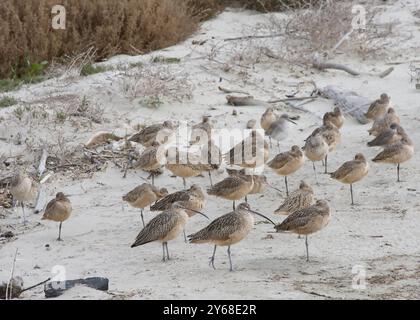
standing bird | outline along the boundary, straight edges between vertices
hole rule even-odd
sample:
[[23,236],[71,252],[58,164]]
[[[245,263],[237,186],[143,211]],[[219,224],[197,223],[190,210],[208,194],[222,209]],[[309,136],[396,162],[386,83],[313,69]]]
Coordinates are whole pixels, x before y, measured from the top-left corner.
[[207,189],[207,194],[212,195],[233,201],[233,210],[235,210],[235,201],[243,198],[253,190],[254,180],[252,174],[251,176],[230,176],[212,186],[211,188]]
[[213,254],[210,260],[209,264],[215,269],[214,263],[216,250],[217,246],[228,246],[227,252],[228,254],[230,265],[230,271],[233,271],[230,246],[244,239],[252,229],[254,224],[254,218],[252,213],[256,214],[266,219],[275,225],[269,218],[255,211],[251,210],[249,204],[245,203],[241,203],[236,210],[227,214],[221,216],[212,221],[208,226],[193,234],[188,236],[190,243],[210,243],[214,244]]
[[326,120],[324,120],[323,125],[320,127],[314,130],[312,134],[313,135],[321,134],[322,136],[325,140],[328,145],[329,149],[329,151],[325,156],[325,160],[324,158],[325,164],[325,173],[329,173],[327,172],[328,162],[328,153],[334,151],[339,143],[341,142],[341,134],[339,130],[333,123]]
[[210,122],[210,116],[206,115],[202,117],[202,122],[197,124],[192,127],[191,139],[190,144],[197,144],[195,143],[203,144],[207,143],[211,138],[212,130],[212,126]]
[[236,145],[223,155],[223,159],[230,165],[236,165],[245,168],[254,168],[262,165],[268,160],[269,154],[269,146],[264,139],[256,130],[252,130],[251,135],[246,138]]
[[336,126],[340,130],[343,125],[344,121],[344,117],[340,108],[339,107],[335,107],[333,111],[334,112],[328,112],[324,114],[323,119],[324,123],[326,122],[330,122]]
[[143,212],[144,208],[150,205],[154,202],[169,194],[168,193],[168,189],[164,188],[159,189],[156,187],[147,183],[143,183],[132,190],[122,197],[122,200],[128,202],[132,207],[141,209],[141,216],[143,227],[145,226]]
[[312,187],[303,181],[300,182],[299,188],[291,193],[278,208],[273,212],[276,214],[288,215],[300,209],[306,208],[312,205],[314,193]]
[[268,162],[268,166],[272,169],[278,174],[284,176],[287,196],[289,195],[287,176],[292,174],[302,167],[304,163],[304,157],[302,152],[298,146],[294,145],[289,151],[281,153],[275,156],[272,160]]
[[[232,169],[228,169],[227,167],[227,173],[231,176],[235,176],[242,177],[246,180],[251,178],[250,177],[252,176],[253,182],[254,183],[252,188],[248,195],[255,194],[263,193],[265,190],[266,186],[270,186],[265,175],[251,175],[247,175],[245,169],[238,170]],[[245,196],[245,200],[247,203],[247,196]]]
[[260,122],[261,128],[265,130],[268,130],[272,123],[278,119],[278,117],[275,112],[273,107],[268,107],[261,117]]
[[368,111],[365,113],[365,117],[370,120],[375,120],[379,118],[385,114],[389,108],[390,98],[385,92],[380,95],[380,99],[375,100],[369,107]]
[[407,161],[412,158],[414,152],[414,148],[412,140],[405,134],[401,140],[391,145],[385,146],[384,150],[377,155],[374,159],[372,159],[373,162],[397,164],[397,182],[400,182],[400,164]]
[[351,200],[351,205],[354,205],[353,194],[353,190],[352,185],[356,182],[361,180],[365,176],[366,176],[369,170],[369,165],[366,159],[363,154],[359,153],[355,155],[354,160],[348,161],[341,166],[334,172],[330,174],[330,177],[343,183],[350,184]]
[[22,172],[18,172],[12,177],[10,187],[10,192],[15,200],[20,202],[23,214],[23,222],[25,225],[27,221],[24,207],[24,203],[32,200],[36,198],[38,190],[38,186],[29,176]]
[[62,241],[61,237],[61,233],[62,223],[69,218],[72,211],[72,207],[69,199],[61,192],[56,194],[55,199],[51,200],[47,205],[45,211],[43,215],[42,220],[50,220],[60,222],[59,226],[59,230],[58,241]]
[[[163,252],[163,261],[169,260],[168,241],[175,239],[181,232],[183,230],[188,219],[188,215],[184,207],[178,203],[173,203],[170,209],[164,211],[156,216],[146,224],[146,226],[140,231],[131,247],[136,247],[150,242],[157,241],[162,242]],[[207,218],[209,218],[200,211],[199,213]]]
[[[202,163],[204,162],[200,154],[195,154],[186,152],[182,153],[178,148],[171,148],[166,151],[167,161],[165,167],[174,174],[174,175],[183,179],[183,185],[186,190],[186,178],[194,177],[200,175],[204,171],[208,171],[212,170],[211,164],[207,163]],[[171,152],[172,149],[175,152]]]
[[[201,187],[197,184],[193,184],[188,190],[184,190],[175,192],[166,196],[150,207],[151,211],[162,211],[170,209],[173,203],[177,202],[182,205],[185,209],[189,217],[191,217],[204,208],[205,202],[205,195]],[[187,241],[185,231],[184,229],[184,240]]]
[[276,121],[272,122],[268,129],[267,129],[265,133],[270,137],[270,142],[271,140],[272,139],[277,140],[277,144],[280,152],[280,141],[287,139],[289,128],[288,122],[290,122],[296,125],[296,124],[297,123],[290,119],[289,115],[285,114],[282,114]]
[[310,135],[306,140],[303,148],[305,155],[313,164],[313,168],[315,175],[316,180],[318,184],[315,163],[315,162],[324,160],[327,156],[329,151],[329,147],[326,141],[320,132],[319,133]]
[[203,160],[202,163],[208,165],[208,169],[207,170],[209,178],[210,183],[211,187],[213,184],[211,172],[219,169],[223,161],[220,149],[215,144],[213,140],[212,139],[207,141],[207,143],[200,146],[201,158]]
[[158,142],[154,141],[151,146],[145,149],[140,155],[139,159],[134,163],[133,167],[136,169],[141,169],[147,172],[149,172],[152,179],[152,185],[154,185],[154,177],[156,173],[162,166],[159,151],[160,146]]
[[275,226],[276,232],[291,232],[300,235],[305,235],[306,256],[306,260],[309,261],[308,239],[308,235],[316,232],[322,229],[329,224],[330,216],[330,208],[327,201],[323,200],[318,200],[315,204],[310,206],[306,208],[300,209],[291,214],[284,220],[279,224]]
[[383,131],[371,141],[366,144],[370,147],[380,146],[384,146],[392,144],[397,142],[406,134],[403,128],[399,125],[395,123],[392,123],[389,127],[389,128]]
[[173,132],[175,128],[174,124],[170,121],[164,121],[163,123],[155,124],[145,127],[140,131],[132,136],[127,140],[139,143],[146,147],[150,147],[155,142],[161,144],[165,141],[157,141],[157,140],[162,140],[162,138],[169,137]]
[[400,119],[393,108],[389,108],[386,114],[376,119],[373,124],[371,129],[368,130],[369,134],[370,135],[377,136],[380,134],[385,130],[389,128],[389,126],[393,123],[400,124]]

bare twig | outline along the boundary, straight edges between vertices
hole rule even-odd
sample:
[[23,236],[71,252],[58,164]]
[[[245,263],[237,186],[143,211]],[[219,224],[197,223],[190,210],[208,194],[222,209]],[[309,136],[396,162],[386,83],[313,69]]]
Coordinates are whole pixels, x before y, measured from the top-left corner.
[[238,93],[242,94],[249,95],[249,93],[243,91],[237,90],[233,90],[229,89],[219,86],[218,89],[223,92],[228,94],[233,93]]
[[8,300],[12,299],[13,287],[13,280],[14,272],[16,261],[17,256],[18,252],[18,248],[16,248],[16,250],[13,261],[12,266],[11,272],[10,279],[6,288],[6,295],[5,299]]
[[281,33],[282,34],[278,33],[280,34],[266,35],[250,35],[238,37],[228,38],[224,39],[224,41],[231,41],[240,40],[257,39],[269,38],[280,37],[285,36],[285,34]]
[[50,280],[52,279],[50,278],[47,279],[34,285],[29,287],[22,290],[21,293],[32,289],[45,283],[49,281]]

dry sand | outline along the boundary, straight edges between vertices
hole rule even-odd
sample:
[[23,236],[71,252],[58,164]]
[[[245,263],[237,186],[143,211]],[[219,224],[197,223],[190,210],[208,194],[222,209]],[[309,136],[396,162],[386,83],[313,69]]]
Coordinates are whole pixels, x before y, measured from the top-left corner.
[[[58,174],[45,184],[49,199],[59,190],[72,195],[73,215],[63,225],[62,242],[56,242],[58,224],[39,220],[42,216],[30,214],[30,223],[25,227],[20,225],[20,209],[0,220],[1,226],[11,225],[18,236],[16,240],[0,244],[0,279],[8,279],[15,250],[20,249],[15,271],[29,285],[50,277],[55,265],[65,266],[65,276],[69,279],[101,275],[110,279],[109,293],[81,287],[72,288],[59,298],[68,299],[334,299],[420,298],[420,188],[419,155],[418,151],[410,161],[402,165],[402,182],[397,184],[395,166],[371,163],[369,175],[354,186],[356,206],[351,207],[348,187],[329,178],[318,163],[320,185],[316,186],[310,161],[289,179],[289,188],[295,189],[303,178],[313,186],[316,198],[327,199],[332,207],[332,217],[329,226],[309,239],[311,261],[306,263],[304,240],[294,235],[273,233],[272,225],[258,222],[245,240],[231,248],[235,272],[229,272],[226,248],[218,248],[215,263],[217,270],[212,270],[207,263],[212,251],[212,246],[185,244],[181,236],[169,243],[170,261],[162,264],[160,243],[152,243],[132,249],[130,245],[141,228],[140,212],[122,203],[121,196],[145,180],[146,173],[130,171],[126,179],[122,178],[121,170],[110,163],[107,169],[94,175],[92,179],[71,180]],[[408,74],[409,63],[397,64],[393,73],[384,79],[365,75],[354,77],[339,71],[319,72],[288,67],[270,59],[249,69],[244,77],[236,72],[225,73],[205,58],[213,44],[220,43],[227,53],[232,52],[234,43],[224,43],[219,39],[242,35],[243,30],[265,21],[266,15],[245,11],[228,10],[205,24],[197,34],[183,43],[149,55],[136,57],[118,56],[105,63],[113,66],[137,62],[150,63],[150,57],[158,54],[181,59],[181,63],[169,65],[173,76],[182,77],[187,73],[194,97],[188,101],[166,103],[156,109],[147,109],[123,96],[119,83],[124,74],[117,70],[73,79],[55,78],[39,84],[22,88],[10,95],[35,106],[55,106],[54,96],[85,95],[103,108],[108,122],[97,124],[90,130],[71,130],[64,133],[76,144],[85,142],[93,132],[101,130],[132,130],[128,124],[157,122],[168,118],[198,121],[203,114],[210,113],[218,128],[239,126],[243,128],[249,119],[259,119],[265,107],[236,107],[239,116],[231,116],[233,107],[225,105],[225,95],[217,90],[218,85],[237,88],[250,92],[260,99],[267,99],[294,91],[290,84],[313,79],[320,87],[333,84],[355,91],[373,100],[383,91],[389,94],[405,128],[414,141],[416,150],[420,149],[419,90],[415,90]],[[396,1],[384,6],[387,10],[383,17],[402,18],[397,30],[402,34],[412,32],[413,38],[401,44],[401,56],[393,55],[392,60],[419,59],[420,21],[410,13],[419,8],[414,1]],[[331,171],[361,151],[371,160],[379,150],[367,147],[369,125],[361,125],[347,116],[342,132],[343,142],[328,158]],[[314,114],[285,109],[287,113],[301,116],[288,139],[281,144],[283,150],[294,144],[303,145],[303,141],[318,124],[323,113],[332,109],[333,102],[319,99],[304,106]],[[279,222],[284,218],[273,214],[285,195],[268,189],[264,195],[249,196],[251,206]],[[342,61],[366,72],[377,72],[388,68],[387,61],[362,61],[342,55]],[[204,212],[212,219],[231,210],[231,202],[209,197]],[[159,186],[166,186],[171,192],[182,188],[182,181],[166,172],[154,181]],[[354,266],[360,266],[366,272],[366,289],[352,288]],[[16,122],[0,125],[0,138],[20,131],[24,137],[29,133]],[[205,226],[209,222],[196,215],[188,223],[186,229],[190,234]],[[271,183],[284,190],[283,178],[266,169],[265,173]],[[23,294],[22,299],[44,299],[43,289],[39,287]],[[23,146],[11,146],[0,139],[0,145],[4,154],[22,151]],[[190,45],[193,39],[206,39],[215,38],[200,47]],[[208,177],[198,177],[191,180],[205,187],[209,185]],[[52,139],[54,133],[48,135],[44,127],[33,134],[44,134]],[[0,110],[0,116],[10,114],[14,107]],[[226,173],[217,173],[213,179],[219,182]],[[148,221],[154,214],[145,210],[145,217]],[[271,157],[279,150],[272,148]],[[277,40],[265,39],[266,44]]]

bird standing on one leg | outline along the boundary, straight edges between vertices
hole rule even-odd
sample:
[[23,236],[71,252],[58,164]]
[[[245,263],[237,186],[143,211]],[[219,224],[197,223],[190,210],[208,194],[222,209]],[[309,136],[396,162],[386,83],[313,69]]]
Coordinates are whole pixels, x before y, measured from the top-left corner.
[[48,203],[42,218],[42,220],[50,220],[60,222],[59,226],[59,230],[58,241],[61,241],[61,233],[62,223],[69,218],[72,211],[71,201],[61,192],[57,193],[55,198]]

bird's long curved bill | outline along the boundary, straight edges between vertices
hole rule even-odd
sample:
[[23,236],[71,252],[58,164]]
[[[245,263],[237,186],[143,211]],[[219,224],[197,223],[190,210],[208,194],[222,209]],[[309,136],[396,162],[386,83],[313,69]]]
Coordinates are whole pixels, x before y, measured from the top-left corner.
[[286,119],[286,120],[296,125],[297,125],[297,123],[289,118]]
[[276,225],[271,219],[262,214],[252,210],[248,209],[248,211],[255,214],[260,216],[264,218],[268,221],[270,222],[274,225]]
[[196,210],[184,207],[182,208],[186,210],[192,211],[199,214],[203,216],[209,220],[210,220],[208,216],[201,212]]

